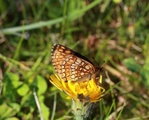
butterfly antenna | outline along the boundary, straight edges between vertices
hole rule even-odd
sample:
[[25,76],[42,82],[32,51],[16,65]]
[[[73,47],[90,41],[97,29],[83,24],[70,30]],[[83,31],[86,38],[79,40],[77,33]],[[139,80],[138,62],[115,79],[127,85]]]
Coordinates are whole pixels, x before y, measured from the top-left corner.
[[104,65],[106,61],[104,60],[105,61],[101,61],[103,62],[99,65],[102,66]]
[[98,64],[98,62],[96,61],[94,57],[91,58],[94,60],[94,61],[97,66]]
[[98,65],[98,63],[93,56],[92,58],[95,62],[95,64],[99,66],[97,67],[102,71],[103,69],[103,65],[104,65],[106,61],[104,59],[101,64],[100,62],[100,65]]

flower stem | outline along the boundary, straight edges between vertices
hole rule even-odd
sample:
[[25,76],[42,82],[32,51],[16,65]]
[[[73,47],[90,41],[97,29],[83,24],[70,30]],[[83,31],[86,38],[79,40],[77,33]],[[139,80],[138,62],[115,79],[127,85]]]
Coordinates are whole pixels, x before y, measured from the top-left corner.
[[75,116],[75,120],[86,120],[86,119],[89,115],[91,113],[90,108],[92,107],[92,103],[87,103],[77,100],[78,101],[72,100],[72,109]]

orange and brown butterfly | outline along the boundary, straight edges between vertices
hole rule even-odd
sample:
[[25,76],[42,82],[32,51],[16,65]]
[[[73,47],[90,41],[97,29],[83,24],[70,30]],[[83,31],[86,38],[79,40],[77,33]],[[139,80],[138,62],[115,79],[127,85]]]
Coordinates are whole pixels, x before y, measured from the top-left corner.
[[52,49],[51,53],[52,57],[52,63],[54,67],[56,72],[62,80],[66,81],[70,81],[75,82],[89,80],[92,78],[93,78],[98,81],[100,74],[102,68],[98,67],[96,67],[90,60],[78,53],[72,50],[71,49],[59,44],[55,44]]

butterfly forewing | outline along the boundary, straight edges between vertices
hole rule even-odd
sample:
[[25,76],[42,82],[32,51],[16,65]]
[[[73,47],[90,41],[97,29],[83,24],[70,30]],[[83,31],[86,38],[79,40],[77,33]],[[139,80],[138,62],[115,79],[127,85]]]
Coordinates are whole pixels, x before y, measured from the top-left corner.
[[52,55],[52,63],[54,67],[56,72],[60,77],[62,79],[65,81],[67,81],[69,80],[74,82],[77,81],[85,79],[90,79],[92,75],[98,72],[98,71],[94,65],[93,65],[91,61],[90,61],[86,58],[78,53],[62,45],[56,44],[53,48],[51,53]]

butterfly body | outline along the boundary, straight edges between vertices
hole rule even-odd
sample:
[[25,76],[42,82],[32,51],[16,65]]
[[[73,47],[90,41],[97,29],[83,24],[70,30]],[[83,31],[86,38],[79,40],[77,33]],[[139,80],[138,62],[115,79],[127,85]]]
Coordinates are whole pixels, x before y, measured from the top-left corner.
[[55,44],[53,48],[51,53],[52,57],[52,63],[54,67],[56,72],[64,81],[68,81],[69,80],[73,82],[79,81],[90,80],[92,78],[98,79],[101,69],[97,67],[89,60],[85,57],[78,53],[62,45],[58,44]]

